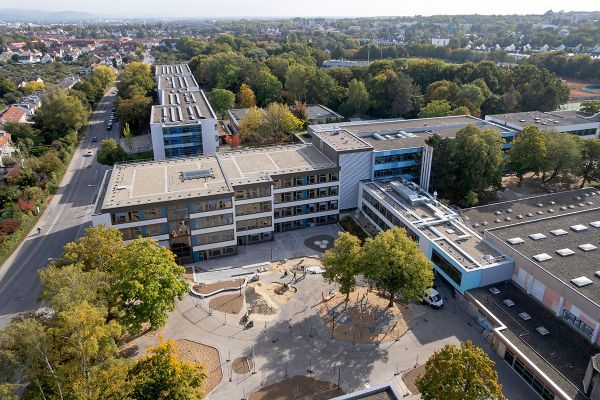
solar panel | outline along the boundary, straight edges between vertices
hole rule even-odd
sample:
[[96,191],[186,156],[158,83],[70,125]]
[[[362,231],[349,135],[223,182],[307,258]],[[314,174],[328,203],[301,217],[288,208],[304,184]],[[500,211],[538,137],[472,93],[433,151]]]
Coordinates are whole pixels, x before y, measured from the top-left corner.
[[209,178],[214,176],[211,170],[195,170],[193,171],[185,171],[181,173],[182,175],[182,179],[185,180],[189,180],[205,178]]

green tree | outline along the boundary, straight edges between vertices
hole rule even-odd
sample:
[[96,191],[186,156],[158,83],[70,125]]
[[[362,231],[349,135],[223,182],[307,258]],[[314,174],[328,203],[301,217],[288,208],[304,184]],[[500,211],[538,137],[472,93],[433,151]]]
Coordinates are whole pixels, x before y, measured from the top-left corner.
[[582,148],[581,157],[581,162],[578,169],[578,175],[582,177],[581,188],[585,187],[586,183],[593,181],[600,181],[600,139],[589,139],[587,140],[583,140],[581,144]]
[[49,176],[53,173],[57,173],[63,170],[64,165],[57,151],[53,149],[53,150],[48,151],[38,159],[38,171],[42,172]]
[[21,123],[9,122],[2,125],[2,129],[11,134],[12,141],[16,143],[21,149],[26,150],[32,147],[36,141],[41,139],[38,131],[34,129],[32,125],[27,123]]
[[133,139],[131,130],[128,122],[125,122],[123,129],[122,134],[125,144],[129,150],[130,151],[132,151],[133,147]]
[[112,139],[103,139],[100,144],[100,147],[97,153],[97,159],[100,164],[109,165],[113,165],[118,162],[123,161],[127,159],[127,155],[125,151],[115,140],[111,138]]
[[281,82],[266,69],[262,69],[257,75],[254,81],[254,89],[256,94],[257,102],[260,106],[265,106],[271,103],[281,101],[282,87]]
[[202,385],[205,375],[201,366],[181,360],[176,347],[173,341],[162,341],[156,346],[148,349],[148,354],[135,362],[129,373],[129,378],[132,388],[130,398],[134,400],[158,399],[173,400],[195,400],[202,397]]
[[351,292],[356,283],[356,276],[362,272],[362,250],[360,240],[355,236],[347,232],[342,232],[335,241],[332,248],[326,252],[323,258],[323,265],[325,269],[323,276],[328,282],[334,282],[340,285],[340,292],[346,295],[346,301],[348,301]]
[[600,112],[600,100],[596,100],[594,101],[590,101],[582,103],[580,107],[580,111],[585,114],[588,115],[594,115]]
[[309,80],[316,72],[315,68],[310,68],[300,64],[295,64],[288,67],[285,77],[285,89],[288,93],[288,100],[292,102],[296,100],[301,101],[306,101],[308,92]]
[[[152,79],[150,66],[140,62],[133,62],[126,65],[123,71],[119,76],[119,80],[117,83],[117,87],[119,92],[119,96],[124,99],[128,99],[140,95],[145,96],[149,96],[152,92],[154,88],[154,80]],[[135,92],[131,89],[135,88]]]
[[86,228],[83,235],[75,241],[67,243],[64,247],[62,256],[58,263],[59,265],[76,264],[81,264],[83,271],[94,271],[109,272],[116,259],[117,253],[124,243],[122,233],[117,229],[108,227],[102,224],[97,226]]
[[352,111],[353,115],[357,117],[358,116],[365,113],[368,109],[370,104],[369,93],[364,82],[360,81],[356,79],[352,79],[349,83],[348,88],[348,96],[346,102]]
[[335,80],[321,69],[317,69],[309,76],[308,83],[308,88],[306,97],[306,101],[310,104],[322,104],[331,107],[338,104],[342,94]]
[[34,118],[37,127],[43,131],[46,136],[46,141],[50,142],[54,139],[62,137],[71,132],[77,131],[87,124],[88,114],[85,108],[79,99],[67,95],[64,90],[57,89],[50,91],[48,95],[43,98],[41,107],[36,112]]
[[451,114],[451,106],[449,102],[445,100],[433,100],[420,110],[418,116],[420,118],[426,118],[446,116]]
[[114,81],[116,77],[116,73],[114,69],[108,66],[104,65],[100,65],[93,69],[92,73],[92,77],[96,78],[99,81],[102,88],[105,89]]
[[518,177],[520,182],[522,182],[524,174],[531,172],[537,175],[543,171],[547,153],[546,143],[544,134],[540,131],[538,127],[532,126],[524,129],[515,139],[511,148],[508,153],[508,165],[511,170],[515,171]]
[[560,175],[573,173],[577,171],[577,167],[581,164],[582,153],[581,152],[580,139],[573,135],[563,133],[551,132],[545,132],[545,139],[547,151],[542,178],[542,182],[548,182]]
[[485,97],[481,88],[474,84],[464,84],[460,89],[457,95],[457,99],[456,101],[459,106],[465,106],[470,110],[472,115],[479,115],[481,106],[485,100]]
[[123,125],[128,124],[134,133],[142,133],[148,129],[152,105],[153,101],[151,97],[134,96],[134,97],[129,98],[119,101],[118,106],[116,111],[116,115]]
[[111,296],[120,312],[118,319],[129,332],[134,334],[140,332],[144,324],[148,323],[152,331],[166,323],[168,313],[174,309],[176,299],[182,299],[189,288],[183,277],[184,269],[176,263],[174,254],[168,249],[158,246],[156,241],[150,238],[139,238],[128,243],[120,248],[111,267],[111,279],[110,288]]
[[416,384],[424,400],[437,400],[441,399],[452,400],[461,400],[465,399],[476,400],[503,400],[502,388],[498,381],[498,376],[494,368],[494,363],[481,348],[475,347],[471,341],[462,343],[460,348],[453,345],[447,345],[429,358],[425,366],[425,374],[416,380]]
[[241,86],[239,91],[237,95],[237,106],[240,108],[251,108],[256,106],[256,96],[250,86],[245,83],[241,85]]
[[380,287],[389,293],[390,297],[389,307],[392,306],[396,294],[400,295],[403,301],[419,300],[425,291],[433,285],[433,265],[420,249],[417,243],[408,237],[404,229],[396,227],[380,233],[374,238],[368,238],[363,246],[364,256],[364,274],[366,278],[373,281]]
[[288,138],[292,133],[301,129],[303,125],[302,121],[293,115],[288,106],[284,104],[274,103],[270,103],[264,111],[262,124],[260,130],[265,134],[271,135],[271,139],[276,143]]
[[212,108],[216,111],[218,115],[222,118],[225,113],[230,109],[234,108],[235,104],[235,94],[228,90],[224,89],[214,88],[209,94],[209,98]]
[[427,86],[425,93],[425,101],[428,103],[435,100],[443,100],[448,102],[452,104],[456,101],[460,88],[456,83],[444,80],[434,82]]

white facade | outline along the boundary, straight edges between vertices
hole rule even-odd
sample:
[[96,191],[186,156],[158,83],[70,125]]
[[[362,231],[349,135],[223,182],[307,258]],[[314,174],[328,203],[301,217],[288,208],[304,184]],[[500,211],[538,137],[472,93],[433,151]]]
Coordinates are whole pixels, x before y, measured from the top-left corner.
[[432,38],[431,40],[431,44],[435,46],[445,47],[449,45],[450,38]]

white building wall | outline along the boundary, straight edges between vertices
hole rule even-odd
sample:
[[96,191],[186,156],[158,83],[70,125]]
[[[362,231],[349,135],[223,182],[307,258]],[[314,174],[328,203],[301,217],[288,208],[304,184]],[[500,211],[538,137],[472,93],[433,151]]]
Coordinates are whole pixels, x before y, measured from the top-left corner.
[[358,202],[359,182],[362,180],[371,179],[372,169],[372,151],[370,150],[363,152],[343,153],[339,155],[340,177],[340,201],[339,210],[350,209],[358,208]]
[[151,123],[151,138],[152,142],[153,154],[155,160],[165,160],[165,152],[164,145],[162,128],[162,124],[158,123]]
[[199,120],[201,121],[202,133],[203,151],[203,155],[212,155],[216,154],[218,146],[218,136],[216,124],[217,123],[216,119],[208,118],[210,119]]

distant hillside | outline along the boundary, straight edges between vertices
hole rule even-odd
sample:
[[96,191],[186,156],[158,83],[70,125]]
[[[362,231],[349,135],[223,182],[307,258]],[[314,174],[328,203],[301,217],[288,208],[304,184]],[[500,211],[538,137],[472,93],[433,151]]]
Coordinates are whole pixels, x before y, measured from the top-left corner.
[[0,21],[11,22],[52,22],[56,23],[61,22],[72,22],[98,20],[101,17],[90,13],[74,11],[56,11],[58,12],[39,10],[15,9],[0,9]]

